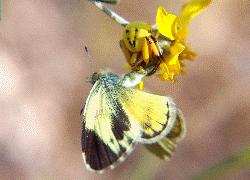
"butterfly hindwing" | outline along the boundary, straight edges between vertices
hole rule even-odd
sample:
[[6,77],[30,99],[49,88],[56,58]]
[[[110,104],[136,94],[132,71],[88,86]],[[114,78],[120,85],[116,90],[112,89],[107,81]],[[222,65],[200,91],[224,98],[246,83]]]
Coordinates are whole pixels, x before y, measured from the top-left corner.
[[154,154],[158,157],[162,159],[169,159],[174,151],[176,147],[178,141],[182,140],[185,136],[185,124],[183,115],[181,111],[178,108],[176,120],[174,126],[168,134],[162,139],[156,143],[150,144],[146,144],[145,146],[150,152]]
[[174,103],[172,99],[168,97],[156,95],[130,88],[123,88],[127,90],[121,91],[120,97],[122,104],[122,106],[125,110],[127,114],[132,125],[131,128],[131,134],[136,141],[136,142],[150,144],[156,142],[168,134],[174,125],[176,117],[176,108]]

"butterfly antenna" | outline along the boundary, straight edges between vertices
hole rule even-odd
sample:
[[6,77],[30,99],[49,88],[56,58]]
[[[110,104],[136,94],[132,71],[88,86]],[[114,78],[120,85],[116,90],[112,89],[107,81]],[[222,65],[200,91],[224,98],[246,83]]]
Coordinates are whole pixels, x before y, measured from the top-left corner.
[[129,21],[128,21],[110,9],[104,6],[101,2],[109,3],[111,4],[115,4],[119,1],[115,0],[88,0],[90,1],[102,11],[107,15],[117,22],[118,23],[124,27],[129,24]]
[[84,50],[88,57],[90,58],[91,57],[90,54],[88,47],[85,45],[84,46]]

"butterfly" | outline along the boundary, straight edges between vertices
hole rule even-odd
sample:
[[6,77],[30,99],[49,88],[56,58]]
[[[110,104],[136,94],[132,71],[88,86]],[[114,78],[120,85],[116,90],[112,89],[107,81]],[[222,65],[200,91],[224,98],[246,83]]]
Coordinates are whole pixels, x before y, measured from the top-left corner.
[[[90,81],[93,85],[85,105],[81,111],[82,119],[82,132],[81,141],[83,158],[87,169],[100,173],[107,169],[112,169],[126,158],[134,148],[135,144],[145,144],[148,149],[159,157],[163,159],[170,156],[175,147],[176,142],[183,137],[184,127],[184,121],[181,111],[176,106],[172,98],[149,93],[133,88],[146,76],[146,72],[133,71],[127,74],[122,78],[111,72],[105,72],[95,73],[90,77]],[[156,147],[159,151],[153,151]]]

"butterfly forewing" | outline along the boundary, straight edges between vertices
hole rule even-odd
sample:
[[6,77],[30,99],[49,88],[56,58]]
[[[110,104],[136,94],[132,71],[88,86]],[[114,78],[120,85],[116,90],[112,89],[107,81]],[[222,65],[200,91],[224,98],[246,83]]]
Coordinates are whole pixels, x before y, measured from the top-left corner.
[[83,114],[82,146],[83,157],[86,165],[88,169],[100,172],[105,169],[109,168],[113,168],[117,163],[125,159],[126,156],[132,151],[133,147],[133,141],[124,131],[130,130],[128,118],[122,108],[119,104],[119,102],[113,93],[112,88],[110,89],[105,88],[97,82],[93,87],[91,95],[88,98]]

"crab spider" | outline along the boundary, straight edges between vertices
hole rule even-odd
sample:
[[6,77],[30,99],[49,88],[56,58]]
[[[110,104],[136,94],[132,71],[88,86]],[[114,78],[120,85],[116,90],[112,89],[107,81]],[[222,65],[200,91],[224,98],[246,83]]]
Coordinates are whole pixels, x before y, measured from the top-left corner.
[[155,36],[153,31],[152,26],[144,22],[138,21],[130,23],[126,26],[123,34],[123,38],[120,42],[121,48],[126,57],[127,61],[132,68],[140,66],[143,62],[146,66],[148,64],[150,59],[154,56],[160,57],[162,55],[162,51]]
[[[161,70],[166,72],[166,79],[174,81],[175,76],[169,69],[170,65],[168,60],[169,50],[170,45],[172,42],[165,37],[161,35],[155,30],[153,29],[151,25],[141,21],[137,21],[131,23],[126,26],[123,34],[123,38],[120,42],[120,46],[124,54],[126,59],[132,70],[142,70],[150,66],[154,66],[153,70],[147,75],[154,74],[157,70]],[[180,64],[176,64],[179,66],[174,68],[180,68]],[[160,41],[157,40],[160,39]]]

